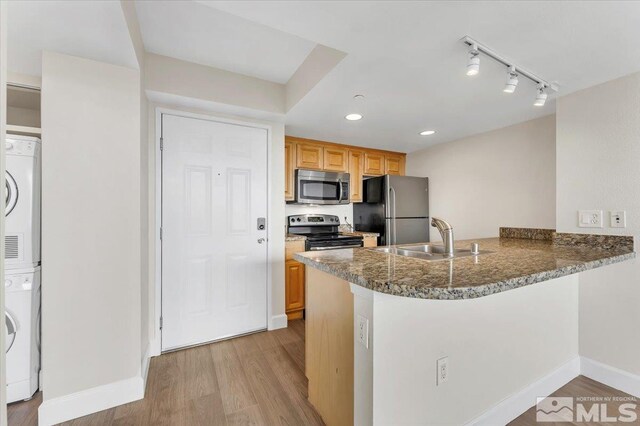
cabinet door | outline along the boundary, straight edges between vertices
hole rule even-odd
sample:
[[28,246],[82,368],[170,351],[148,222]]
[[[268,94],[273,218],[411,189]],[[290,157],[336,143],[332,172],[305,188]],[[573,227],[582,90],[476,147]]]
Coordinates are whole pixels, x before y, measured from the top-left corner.
[[305,303],[304,295],[305,277],[305,265],[294,260],[290,260],[285,262],[285,291],[286,295],[285,300],[285,310],[289,319],[301,318]]
[[377,237],[373,236],[365,236],[363,239],[364,248],[365,247],[376,247],[377,245]]
[[312,169],[323,170],[323,147],[320,145],[304,143],[296,143],[296,167],[304,169]]
[[364,174],[372,176],[385,174],[385,158],[383,154],[372,152],[365,152],[364,167]]
[[295,144],[289,141],[285,141],[285,200],[287,201],[294,200],[295,194],[294,182],[295,176]]
[[350,202],[362,202],[363,170],[363,157],[364,155],[362,151],[349,150],[349,162],[350,184]]
[[405,161],[404,156],[400,155],[394,155],[386,154],[385,157],[385,173],[391,175],[405,175],[404,166]]
[[325,146],[323,150],[324,156],[324,162],[323,166],[324,170],[328,171],[345,172],[348,170],[348,150],[344,148],[341,148]]

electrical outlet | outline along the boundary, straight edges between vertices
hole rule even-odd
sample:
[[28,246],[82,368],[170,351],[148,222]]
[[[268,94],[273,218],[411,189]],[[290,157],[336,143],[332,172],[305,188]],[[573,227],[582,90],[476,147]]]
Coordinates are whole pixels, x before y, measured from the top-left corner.
[[579,210],[578,215],[578,227],[595,228],[603,228],[603,214],[601,210]]
[[357,336],[358,342],[368,349],[369,347],[369,341],[368,337],[369,331],[369,320],[359,314],[357,317]]
[[437,360],[437,370],[436,385],[439,385],[444,383],[448,381],[448,357],[444,357]]
[[610,227],[617,228],[625,228],[626,226],[626,212],[624,211],[611,211],[610,214]]

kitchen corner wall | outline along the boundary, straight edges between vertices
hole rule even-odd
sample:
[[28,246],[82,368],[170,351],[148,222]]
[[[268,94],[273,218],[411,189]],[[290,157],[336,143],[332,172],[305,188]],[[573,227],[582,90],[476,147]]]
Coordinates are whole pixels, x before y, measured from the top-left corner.
[[[637,236],[640,231],[640,72],[561,97],[557,102],[557,227],[559,231],[589,233],[634,235],[638,244]],[[634,374],[640,374],[640,261],[633,260],[619,264],[582,273],[580,277],[580,355]],[[577,223],[578,209],[595,209],[604,211],[605,229],[578,228]],[[609,228],[609,214],[610,210],[627,210],[627,228]]]
[[[428,177],[430,189],[430,215],[443,218],[453,225],[456,239],[497,237],[501,226],[555,228],[555,190],[555,116],[551,115],[444,144],[440,144],[408,154],[406,168],[407,175]],[[441,241],[440,235],[432,227],[431,241]]]
[[[43,133],[42,156],[42,263],[43,267],[42,314],[42,360],[44,401],[40,408],[40,424],[50,424],[142,397],[143,385],[140,375],[141,337],[140,304],[141,255],[140,190],[141,169],[140,148],[140,78],[138,70],[50,52],[44,52],[42,70],[42,123]],[[123,394],[120,387],[104,388],[123,383],[133,384],[131,394]]]

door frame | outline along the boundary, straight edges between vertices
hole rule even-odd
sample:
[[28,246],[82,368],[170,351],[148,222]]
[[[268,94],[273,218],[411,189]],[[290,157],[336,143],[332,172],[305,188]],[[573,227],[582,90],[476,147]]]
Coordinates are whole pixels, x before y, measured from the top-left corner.
[[155,114],[155,144],[154,148],[155,158],[155,226],[154,235],[155,249],[154,312],[152,317],[154,333],[149,340],[149,356],[157,356],[162,354],[162,331],[160,326],[162,313],[162,242],[160,236],[160,231],[162,224],[162,152],[161,148],[162,126],[162,115],[165,114],[179,117],[197,119],[227,124],[232,124],[267,130],[267,150],[266,157],[267,183],[267,285],[267,296],[266,325],[268,330],[272,316],[272,273],[274,256],[272,252],[272,246],[271,241],[273,225],[272,220],[272,176],[271,163],[273,130],[271,125],[253,122],[249,119],[232,118],[210,114],[195,113],[163,107],[156,107]]

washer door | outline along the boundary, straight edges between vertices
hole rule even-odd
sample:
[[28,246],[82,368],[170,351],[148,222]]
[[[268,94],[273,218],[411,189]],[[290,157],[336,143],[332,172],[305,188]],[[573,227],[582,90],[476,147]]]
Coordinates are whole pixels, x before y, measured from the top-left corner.
[[6,339],[5,337],[7,347],[6,352],[7,353],[10,351],[16,337],[17,329],[15,321],[9,313],[5,311],[6,334]]
[[5,182],[6,188],[5,213],[5,217],[9,215],[15,207],[17,203],[18,199],[18,188],[14,178],[7,170]]

